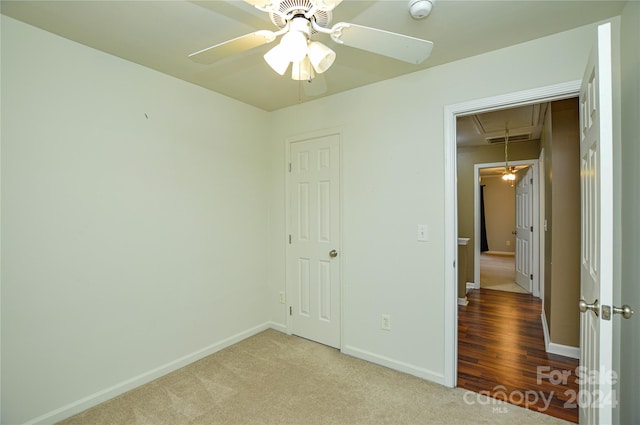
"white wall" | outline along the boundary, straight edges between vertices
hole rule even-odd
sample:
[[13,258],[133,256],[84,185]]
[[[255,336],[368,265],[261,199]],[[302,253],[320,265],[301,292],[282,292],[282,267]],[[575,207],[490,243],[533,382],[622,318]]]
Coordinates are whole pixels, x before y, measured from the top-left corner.
[[65,416],[74,410],[74,404],[86,396],[95,401],[155,376],[150,370],[161,367],[159,374],[267,326],[266,289],[267,191],[266,137],[267,113],[173,78],[77,44],[2,16],[2,424],[22,423],[44,414],[53,421],[59,408]]
[[[563,33],[418,72],[272,113],[273,131],[272,181],[278,192],[274,193],[271,218],[271,262],[283,264],[285,260],[284,244],[281,237],[285,233],[284,210],[284,140],[288,137],[310,131],[339,127],[343,135],[343,250],[344,322],[343,347],[347,353],[370,359],[440,382],[444,381],[444,277],[445,273],[444,254],[444,173],[443,106],[528,89],[581,79],[595,26],[587,26]],[[284,290],[284,268],[272,271],[269,284],[272,291]],[[430,242],[416,242],[416,226],[420,223],[430,224]],[[382,312],[392,316],[393,330],[389,332],[378,329]],[[273,301],[271,308],[274,321],[284,323],[284,308],[278,308]],[[512,66],[519,63],[517,71]]]

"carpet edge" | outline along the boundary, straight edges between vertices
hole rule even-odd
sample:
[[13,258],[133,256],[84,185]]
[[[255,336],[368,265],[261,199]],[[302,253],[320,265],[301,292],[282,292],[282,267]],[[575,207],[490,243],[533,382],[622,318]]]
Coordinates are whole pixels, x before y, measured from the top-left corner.
[[68,418],[81,412],[152,381],[181,368],[255,335],[268,329],[285,332],[287,328],[282,325],[271,321],[268,321],[226,338],[148,371],[92,394],[58,408],[25,422],[23,425],[46,425],[55,423]]

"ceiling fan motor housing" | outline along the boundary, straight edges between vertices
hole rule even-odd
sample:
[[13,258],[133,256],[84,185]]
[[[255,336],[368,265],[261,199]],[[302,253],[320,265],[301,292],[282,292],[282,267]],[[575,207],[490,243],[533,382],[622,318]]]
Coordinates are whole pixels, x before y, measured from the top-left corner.
[[[298,14],[304,14],[313,8],[312,0],[282,0],[278,1],[272,1],[273,9],[274,9],[281,13],[270,12],[269,15],[272,22],[281,29],[285,27],[285,25],[292,20],[285,20],[282,15],[295,17]],[[317,9],[312,16],[309,17],[308,20],[312,19],[321,27],[326,28],[331,21],[332,17],[331,11]],[[315,33],[317,32],[311,28],[311,33]]]
[[303,16],[299,17],[295,16],[290,22],[290,27],[289,31],[297,31],[302,33],[308,36],[312,30],[310,22]]

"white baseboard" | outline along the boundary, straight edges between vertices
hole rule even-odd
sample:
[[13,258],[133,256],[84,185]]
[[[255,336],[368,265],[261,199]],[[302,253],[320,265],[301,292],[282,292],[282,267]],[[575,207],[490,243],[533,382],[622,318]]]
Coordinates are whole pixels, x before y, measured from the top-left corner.
[[492,255],[509,256],[515,256],[515,252],[510,251],[506,252],[502,251],[486,251],[483,253]]
[[271,321],[271,322],[268,323],[270,328],[280,332],[283,333],[288,334],[287,326],[284,324],[279,323]]
[[475,282],[466,282],[466,293],[468,293],[472,290],[474,289],[478,289],[480,288],[479,284],[473,283]]
[[28,421],[24,425],[32,425],[53,424],[97,405],[176,370],[221,350],[270,328],[280,331],[283,325],[273,322],[267,322],[229,337],[189,354],[139,375],[59,408]]
[[359,349],[351,346],[344,346],[341,351],[342,353],[383,366],[428,380],[442,385],[446,385],[444,375],[413,365],[380,355],[364,350]]
[[464,298],[458,298],[458,305],[462,305],[464,306],[468,305],[468,301],[466,297],[462,297]]
[[580,359],[580,348],[555,343],[551,342],[550,337],[548,326],[544,312],[541,313],[541,318],[543,330],[545,347],[545,351],[552,354],[560,355],[577,359]]
[[544,308],[543,306],[542,313],[540,313],[540,320],[542,320],[542,332],[544,335],[544,346],[545,352],[549,346],[549,325],[547,325],[547,316],[545,316],[544,312]]
[[[192,363],[250,337],[268,329],[273,329],[280,332],[287,333],[286,325],[275,322],[267,322],[222,340],[156,368],[59,408],[28,421],[24,425],[31,425],[54,424],[58,422],[149,382]],[[342,353],[425,379],[445,386],[444,376],[433,371],[353,347],[347,346],[342,349]]]
[[545,349],[548,353],[548,348],[550,340],[548,325],[546,320],[546,316],[543,310],[541,313],[541,320],[543,331],[544,339]]
[[580,359],[580,347],[574,347],[550,342],[547,351],[549,353],[577,359]]

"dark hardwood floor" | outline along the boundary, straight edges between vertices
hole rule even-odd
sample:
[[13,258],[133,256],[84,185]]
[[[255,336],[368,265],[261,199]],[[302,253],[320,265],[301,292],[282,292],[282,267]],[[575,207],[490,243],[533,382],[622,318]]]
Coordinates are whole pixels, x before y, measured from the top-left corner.
[[476,289],[468,294],[469,305],[458,307],[458,386],[473,391],[573,422],[578,422],[576,369],[580,363],[576,359],[546,353],[541,321],[542,301],[530,295],[484,289]]

